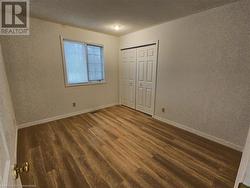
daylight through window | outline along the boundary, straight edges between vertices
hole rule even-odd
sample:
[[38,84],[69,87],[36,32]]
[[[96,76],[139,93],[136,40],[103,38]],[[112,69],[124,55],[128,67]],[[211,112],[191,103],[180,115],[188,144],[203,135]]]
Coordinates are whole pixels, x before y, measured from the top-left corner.
[[63,40],[64,55],[64,59],[66,79],[67,85],[83,84],[90,83],[94,83],[104,81],[104,74],[103,51],[103,47],[97,45],[89,44],[67,40]]

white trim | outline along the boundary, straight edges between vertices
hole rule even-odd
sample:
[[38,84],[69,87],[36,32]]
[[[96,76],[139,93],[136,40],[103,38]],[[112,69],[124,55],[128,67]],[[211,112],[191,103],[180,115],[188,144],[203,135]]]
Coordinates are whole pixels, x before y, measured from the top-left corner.
[[18,125],[18,129],[20,129],[36,125],[49,122],[65,118],[78,115],[81,114],[86,113],[97,110],[113,106],[117,105],[119,103],[111,103],[113,104],[103,105],[99,106],[83,110],[70,113],[66,114],[58,115],[59,116],[50,117],[45,119],[41,119],[36,121],[24,123]]
[[184,130],[197,135],[203,137],[207,139],[218,143],[231,148],[238,151],[243,151],[243,147],[230,142],[225,140],[208,134],[195,129],[189,127],[185,125],[172,121],[165,118],[160,117],[156,115],[155,115],[152,117],[158,120],[171,125]]
[[15,163],[17,163],[17,153],[18,139],[18,126],[15,118],[15,127],[16,131],[15,140]]
[[[16,130],[15,141],[15,158],[14,161],[15,159],[15,164],[17,164],[17,156],[18,142],[18,128],[16,120],[15,121],[16,128],[15,126]],[[18,188],[22,188],[22,185],[21,178],[19,178],[15,180],[16,185]],[[12,168],[14,168],[13,165]]]
[[130,48],[138,48],[143,47],[148,45],[152,45],[150,44],[154,45],[154,43],[157,44],[158,40],[158,39],[156,40],[150,40],[142,42],[138,42],[140,43],[136,42],[128,45],[125,44],[124,46],[120,45],[120,51],[122,50],[126,50]]
[[5,187],[6,186],[7,188],[8,184],[10,169],[10,160],[7,160],[5,163],[5,165],[3,177],[2,185],[1,186]]
[[238,169],[237,177],[236,178],[234,188],[238,188],[240,182],[241,183],[247,183],[243,180],[246,180],[247,170],[249,169],[247,169],[249,165],[248,165],[250,161],[250,128],[248,131],[248,134],[244,148],[241,160],[240,165]]
[[69,84],[65,85],[66,88],[79,86],[83,86],[94,85],[107,84],[107,81],[105,80],[101,80],[99,81],[91,81],[84,83],[79,83]]
[[154,82],[155,80],[154,87],[154,94],[153,101],[154,99],[153,104],[153,109],[152,116],[154,116],[156,112],[156,99],[157,89],[158,77],[158,73],[159,61],[158,63],[159,59],[159,54],[160,42],[161,41],[157,40],[156,47],[156,60],[155,73],[155,77]]
[[2,123],[0,120],[0,141],[1,139],[3,144],[3,148],[5,151],[6,156],[5,154],[6,159],[4,169],[3,176],[1,180],[3,182],[0,182],[3,186],[8,185],[8,181],[10,170],[10,155],[8,147],[6,140],[6,138],[4,134],[3,125],[2,127]]

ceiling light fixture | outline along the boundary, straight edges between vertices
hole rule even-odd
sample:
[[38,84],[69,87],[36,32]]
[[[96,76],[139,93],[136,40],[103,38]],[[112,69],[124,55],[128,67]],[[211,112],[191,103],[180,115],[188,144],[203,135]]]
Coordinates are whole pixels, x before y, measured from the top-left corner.
[[121,30],[122,26],[117,24],[113,25],[112,28],[116,31],[117,31]]

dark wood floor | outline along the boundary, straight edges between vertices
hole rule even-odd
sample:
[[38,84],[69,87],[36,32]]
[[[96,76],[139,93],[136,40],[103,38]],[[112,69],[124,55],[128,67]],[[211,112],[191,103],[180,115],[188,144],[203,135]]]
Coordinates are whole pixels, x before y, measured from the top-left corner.
[[140,187],[144,188],[151,187],[159,188],[192,187],[202,188],[211,187],[222,188],[233,187],[234,182],[240,160],[241,153],[212,142],[169,125],[153,119],[146,115],[124,107],[116,106],[85,114],[19,130],[18,135],[18,162],[30,161],[31,165],[30,173],[21,175],[22,183],[28,185],[36,185],[36,187],[45,188],[56,187],[61,188],[65,187],[70,188],[99,187],[97,188],[116,187]]

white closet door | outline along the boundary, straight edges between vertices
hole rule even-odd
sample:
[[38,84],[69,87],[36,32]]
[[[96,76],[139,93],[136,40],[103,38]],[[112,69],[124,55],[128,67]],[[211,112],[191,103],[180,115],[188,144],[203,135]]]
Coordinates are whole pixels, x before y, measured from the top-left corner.
[[153,114],[154,106],[155,85],[156,69],[156,60],[157,58],[156,45],[152,45],[145,47],[137,48],[137,72],[136,93],[136,109],[148,114]]
[[136,76],[136,49],[130,49],[128,50],[123,50],[122,53],[122,59],[120,69],[120,96],[121,104],[122,104],[131,108],[135,108],[135,96]]

